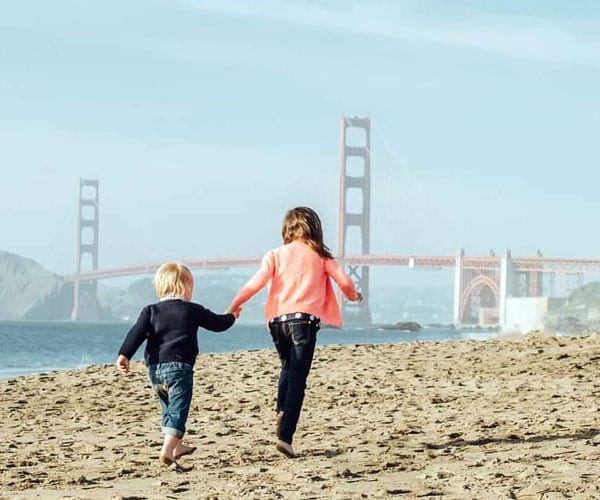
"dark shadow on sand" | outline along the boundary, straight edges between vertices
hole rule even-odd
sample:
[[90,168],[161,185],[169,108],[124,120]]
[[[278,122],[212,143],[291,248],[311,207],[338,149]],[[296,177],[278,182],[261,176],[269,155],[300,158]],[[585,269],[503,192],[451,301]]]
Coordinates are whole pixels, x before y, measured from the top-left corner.
[[321,456],[327,458],[332,458],[340,455],[344,453],[344,450],[340,449],[324,449],[326,450],[320,449],[316,450],[307,450],[302,454],[305,456]]
[[510,434],[504,437],[487,437],[470,440],[466,440],[459,438],[451,440],[445,443],[423,443],[426,448],[436,450],[454,447],[478,446],[496,443],[535,443],[545,441],[553,441],[565,439],[575,440],[590,439],[596,436],[600,431],[599,429],[591,428],[592,429],[582,430],[578,432],[568,434],[546,435],[538,435],[525,438],[514,434]]

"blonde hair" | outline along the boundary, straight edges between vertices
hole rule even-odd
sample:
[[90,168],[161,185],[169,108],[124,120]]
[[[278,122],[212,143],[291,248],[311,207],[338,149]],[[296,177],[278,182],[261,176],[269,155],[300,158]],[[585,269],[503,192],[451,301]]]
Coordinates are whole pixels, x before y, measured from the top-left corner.
[[323,243],[323,234],[321,222],[317,213],[310,208],[301,206],[290,209],[285,215],[282,226],[282,237],[285,244],[298,239],[304,240],[311,248],[321,256],[331,260],[333,256],[329,248]]
[[194,281],[192,273],[188,267],[181,263],[172,261],[173,262],[167,262],[161,265],[156,272],[154,279],[154,284],[156,293],[159,298],[171,295],[178,297],[191,297]]

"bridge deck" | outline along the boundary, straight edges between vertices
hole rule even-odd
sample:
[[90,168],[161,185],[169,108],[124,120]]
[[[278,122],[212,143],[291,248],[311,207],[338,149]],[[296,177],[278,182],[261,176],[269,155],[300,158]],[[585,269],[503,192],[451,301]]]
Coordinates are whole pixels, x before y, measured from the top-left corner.
[[[456,261],[456,256],[388,255],[347,255],[343,261],[347,264],[353,266],[393,266],[426,269],[454,268]],[[592,258],[517,257],[512,257],[515,271],[528,271],[600,274],[600,259]],[[204,269],[259,268],[261,257],[186,259],[181,261],[193,270]],[[135,266],[109,269],[103,269],[64,276],[67,281],[78,279],[103,279],[134,275],[153,274],[161,264],[149,263]],[[464,256],[463,261],[463,269],[486,270],[496,270],[500,268],[502,258],[498,256],[488,256],[472,257]]]

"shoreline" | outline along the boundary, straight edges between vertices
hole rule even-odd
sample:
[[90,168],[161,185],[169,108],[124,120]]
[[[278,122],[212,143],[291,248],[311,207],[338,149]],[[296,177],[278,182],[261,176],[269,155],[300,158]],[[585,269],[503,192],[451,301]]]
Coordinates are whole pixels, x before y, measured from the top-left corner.
[[274,449],[274,405],[278,365],[274,350],[237,351],[223,354],[201,354],[195,368],[195,387],[186,440],[199,449],[180,462],[195,469],[181,475],[157,465],[161,440],[158,404],[147,387],[143,363],[134,361],[132,377],[120,377],[111,365],[100,365],[74,370],[0,380],[0,439],[7,444],[0,452],[0,498],[105,498],[109,497],[164,498],[234,498],[253,494],[262,498],[322,498],[341,497],[346,498],[439,495],[455,498],[523,498],[554,494],[552,498],[600,496],[600,377],[600,338],[597,333],[582,337],[555,337],[532,333],[524,336],[475,341],[318,346],[294,446],[301,455],[297,460],[286,459]]
[[[593,335],[597,332],[570,333],[562,332],[544,332],[534,331],[526,334],[514,333],[501,333],[496,330],[486,329],[474,329],[461,329],[453,330],[459,333],[472,334],[481,334],[485,335],[492,334],[494,336],[478,338],[452,338],[435,340],[433,339],[423,339],[411,338],[411,336],[419,332],[403,331],[398,331],[397,334],[406,336],[407,338],[400,341],[393,342],[389,341],[375,342],[355,342],[350,344],[338,343],[334,343],[320,344],[317,340],[317,346],[371,345],[394,345],[398,343],[423,342],[427,343],[434,342],[456,342],[473,341],[482,342],[493,340],[497,340],[515,338],[521,338],[531,334],[539,334],[548,336],[563,337],[572,337]],[[84,369],[96,366],[112,366],[112,363],[93,363],[76,366],[57,367],[51,368],[44,367],[40,368],[29,368],[13,367],[4,369],[0,368],[0,381],[23,377],[51,374]],[[260,348],[252,348],[246,348],[234,349],[229,351],[209,352],[200,352],[199,356],[215,354],[222,354],[242,352],[252,352],[258,350],[264,350],[269,351],[272,347]],[[142,347],[135,357],[133,361],[142,361],[141,355]],[[426,325],[419,331],[428,330],[428,325]],[[6,375],[7,371],[11,375]]]
[[[459,331],[436,327],[424,328],[416,332],[386,330],[373,327],[363,330],[354,329],[350,327],[345,329],[334,329],[324,328],[319,332],[318,345],[389,344],[422,341],[426,342],[462,340],[470,339],[485,340],[496,338],[496,333],[488,331],[469,330]],[[112,364],[116,356],[114,349],[122,341],[123,335],[119,329],[114,336],[114,342],[105,342],[101,345],[95,344],[103,350],[96,349],[93,355],[90,346],[80,343],[73,347],[73,353],[67,353],[61,364],[53,360],[54,365],[42,365],[39,359],[22,356],[4,359],[6,368],[0,368],[0,380],[22,376],[72,370],[105,364]],[[200,355],[212,353],[242,352],[260,349],[273,349],[272,342],[264,325],[245,326],[240,324],[231,334],[209,336],[199,335]],[[38,332],[31,342],[48,343],[49,334],[56,333],[43,331],[41,337]],[[96,339],[102,334],[97,331],[90,331],[91,339]],[[64,343],[70,333],[59,332]],[[143,359],[141,347],[134,359]],[[11,342],[9,342],[6,353],[11,351]],[[220,344],[215,348],[216,344],[208,345],[215,340]],[[74,338],[84,338],[79,333]],[[32,349],[38,346],[31,344]],[[43,360],[51,359],[46,356]],[[18,348],[23,349],[22,345]]]

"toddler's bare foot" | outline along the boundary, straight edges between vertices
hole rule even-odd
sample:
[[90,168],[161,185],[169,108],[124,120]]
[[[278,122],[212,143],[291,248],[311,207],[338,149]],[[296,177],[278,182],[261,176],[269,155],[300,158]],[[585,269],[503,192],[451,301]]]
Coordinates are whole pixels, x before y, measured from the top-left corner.
[[168,458],[161,454],[159,458],[162,467],[166,470],[173,471],[177,473],[182,473],[189,472],[194,469],[193,465],[186,467],[179,464],[174,460]]
[[161,454],[159,457],[160,462],[164,465],[169,466],[170,466],[175,463],[175,460],[172,458],[166,457],[166,456]]
[[192,454],[197,448],[192,446],[188,446],[181,443],[179,443],[173,452],[173,456],[174,460],[178,460],[181,456]]
[[285,455],[289,458],[297,458],[297,456],[292,447],[289,443],[279,440],[276,446],[277,450]]

